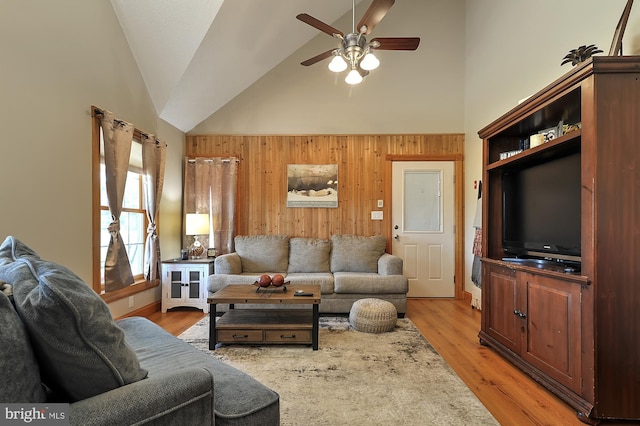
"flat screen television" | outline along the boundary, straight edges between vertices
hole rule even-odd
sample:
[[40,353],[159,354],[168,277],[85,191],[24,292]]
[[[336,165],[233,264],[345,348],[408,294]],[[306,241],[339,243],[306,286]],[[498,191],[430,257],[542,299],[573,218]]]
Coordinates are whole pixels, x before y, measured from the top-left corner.
[[516,170],[504,171],[502,185],[503,190],[502,197],[503,249],[506,256],[543,258],[580,262],[581,258],[581,157],[580,152],[575,152]]

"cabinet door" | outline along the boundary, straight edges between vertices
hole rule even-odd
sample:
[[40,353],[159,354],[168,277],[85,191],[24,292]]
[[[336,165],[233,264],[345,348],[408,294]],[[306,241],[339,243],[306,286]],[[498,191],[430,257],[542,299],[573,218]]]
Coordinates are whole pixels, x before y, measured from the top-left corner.
[[175,299],[179,300],[182,299],[183,279],[183,275],[184,271],[181,269],[171,269],[168,271],[169,279],[169,295],[170,299]]
[[485,273],[483,279],[483,291],[486,304],[483,311],[484,317],[484,331],[511,351],[518,353],[523,330],[519,329],[520,323],[519,318],[514,313],[517,301],[517,291],[515,271],[509,268],[488,264],[484,266]]
[[202,284],[202,276],[201,278],[202,267],[198,267],[197,269],[191,268],[187,270],[188,280],[188,293],[184,295],[186,299],[200,299],[200,291]]
[[559,382],[577,392],[581,392],[581,287],[579,283],[565,281],[545,276],[541,276],[519,271],[518,280],[522,287],[522,291],[526,293],[526,317],[521,321],[526,322],[527,332],[523,338],[521,351],[523,359]]

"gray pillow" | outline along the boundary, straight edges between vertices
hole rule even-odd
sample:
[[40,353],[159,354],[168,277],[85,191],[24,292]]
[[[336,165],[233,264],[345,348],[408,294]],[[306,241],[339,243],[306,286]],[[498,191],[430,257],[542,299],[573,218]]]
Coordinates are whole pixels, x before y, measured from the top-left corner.
[[288,273],[309,273],[330,272],[330,258],[331,244],[329,240],[324,239],[304,238],[299,237],[290,239],[290,247]]
[[136,354],[125,342],[124,333],[115,323],[105,302],[86,284],[76,275],[65,267],[40,259],[35,252],[13,237],[8,237],[0,247],[0,279],[12,284],[16,309],[25,324],[40,366],[43,382],[56,393],[64,396],[70,401],[81,400],[142,379],[147,376],[147,371],[140,367]]
[[289,249],[289,237],[280,235],[256,235],[254,236],[236,236],[234,240],[236,251],[241,259],[242,271],[251,273],[270,272],[286,272],[288,267]]
[[332,242],[331,265],[331,272],[362,272],[377,273],[377,261],[386,249],[386,238],[382,236],[376,236],[368,237],[348,235],[332,235]]
[[[0,357],[0,369],[2,376],[2,384],[0,388],[0,402],[5,403],[28,403],[45,402],[45,393],[41,382],[39,368],[24,325],[18,316],[9,298],[0,290],[0,322],[1,326],[0,337],[0,346],[2,350],[2,357]],[[0,281],[0,288],[4,285]]]

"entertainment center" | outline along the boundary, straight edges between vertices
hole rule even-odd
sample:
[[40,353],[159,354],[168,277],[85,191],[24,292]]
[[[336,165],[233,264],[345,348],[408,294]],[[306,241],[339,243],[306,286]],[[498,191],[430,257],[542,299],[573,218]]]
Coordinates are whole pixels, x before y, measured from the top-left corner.
[[482,344],[489,346],[574,408],[582,422],[593,424],[608,420],[640,420],[640,263],[636,259],[640,246],[640,62],[640,56],[595,56],[581,64],[479,131],[483,144],[482,322],[479,337]]

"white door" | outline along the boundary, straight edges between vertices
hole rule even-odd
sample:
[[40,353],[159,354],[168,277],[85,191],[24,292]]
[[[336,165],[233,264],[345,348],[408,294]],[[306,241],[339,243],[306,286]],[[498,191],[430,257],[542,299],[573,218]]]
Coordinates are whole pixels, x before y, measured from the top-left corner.
[[392,168],[393,199],[392,204],[392,233],[393,237],[392,250],[394,254],[402,258],[404,263],[404,275],[408,278],[409,284],[408,297],[455,297],[454,275],[455,255],[454,246],[454,163],[448,161],[428,162],[412,162],[394,161]]

